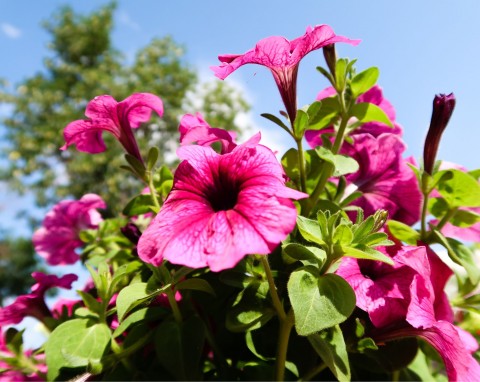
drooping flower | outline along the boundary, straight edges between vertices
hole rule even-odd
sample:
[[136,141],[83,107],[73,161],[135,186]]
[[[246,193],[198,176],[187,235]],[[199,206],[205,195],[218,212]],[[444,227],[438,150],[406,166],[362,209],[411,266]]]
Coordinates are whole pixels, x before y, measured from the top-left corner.
[[450,95],[441,94],[434,97],[432,114],[430,126],[425,140],[423,157],[425,170],[428,174],[432,174],[433,168],[441,137],[449,121],[454,109],[456,101],[453,93],[448,94]]
[[352,40],[342,36],[337,36],[329,26],[325,25],[318,25],[313,28],[309,26],[304,35],[291,41],[279,36],[272,36],[259,41],[254,48],[243,54],[233,54],[221,55],[218,57],[221,63],[221,66],[211,67],[217,77],[223,80],[238,68],[246,64],[257,64],[265,66],[271,70],[285,106],[289,117],[292,122],[295,120],[296,112],[296,84],[298,68],[300,62],[302,58],[312,51],[316,50],[328,45],[343,42],[356,45],[361,41],[357,40]]
[[237,145],[234,141],[236,134],[237,133],[224,130],[225,129],[211,127],[203,118],[202,114],[197,112],[196,115],[187,114],[182,117],[179,127],[181,145],[188,145],[196,142],[198,144],[202,146],[210,146],[212,143],[220,141],[221,145],[221,154],[232,151]]
[[19,323],[27,316],[34,317],[41,321],[46,317],[51,317],[52,313],[45,303],[44,297],[47,290],[55,287],[59,287],[65,289],[70,289],[73,282],[77,280],[78,276],[74,274],[69,274],[59,277],[52,275],[47,275],[41,272],[33,272],[32,277],[38,282],[32,286],[30,294],[18,296],[13,303],[3,308],[0,308],[0,326]]
[[141,162],[143,162],[137,143],[133,134],[133,128],[137,128],[143,123],[150,119],[152,110],[156,112],[159,116],[163,116],[163,104],[160,98],[155,95],[148,93],[136,93],[119,102],[109,95],[102,95],[96,97],[88,103],[85,114],[89,118],[85,120],[76,120],[67,125],[64,132],[65,145],[60,148],[65,151],[69,145],[75,144],[79,151],[95,154],[105,151],[106,147],[102,137],[102,132],[106,131],[112,134],[122,145],[127,153],[135,157]]
[[364,193],[350,204],[363,208],[366,217],[380,209],[388,210],[389,218],[397,220],[409,225],[413,224],[419,220],[421,202],[422,198],[414,172],[408,167],[407,161],[401,157],[406,147],[398,135],[385,133],[375,137],[369,134],[358,134],[353,137],[353,144],[346,143],[340,152],[354,158],[359,164],[359,170],[346,176],[347,183],[346,196],[358,190]]
[[434,252],[425,247],[404,247],[396,246],[384,250],[385,254],[390,254],[395,262],[393,266],[368,260],[361,260],[344,257],[336,273],[346,279],[355,291],[358,307],[368,313],[374,328],[369,334],[378,343],[405,337],[417,337],[426,340],[438,351],[444,362],[449,380],[474,381],[480,380],[480,367],[471,354],[478,349],[478,345],[470,334],[453,325],[453,312],[444,291],[445,285],[452,272],[438,257]]
[[[383,133],[390,133],[402,136],[402,127],[395,121],[396,115],[393,105],[383,96],[383,92],[381,86],[375,85],[364,93],[359,96],[356,102],[359,103],[370,103],[375,105],[385,112],[388,118],[393,123],[393,128],[381,122],[370,122],[364,123],[359,127],[349,132],[350,135],[368,133],[375,137],[376,137]],[[321,134],[333,134],[334,130],[333,127],[328,127],[321,130],[306,130],[305,135],[308,144],[313,148],[322,145]],[[317,96],[316,100],[319,101],[326,98],[331,97],[336,95],[336,90],[332,87],[328,87],[320,92]]]
[[48,264],[55,265],[73,264],[80,258],[74,249],[82,246],[83,242],[79,238],[79,234],[81,230],[96,228],[103,219],[96,208],[106,208],[105,202],[97,194],[88,194],[83,196],[80,200],[64,200],[55,205],[46,215],[43,222],[43,226],[34,233],[32,240],[36,251],[41,257],[45,258]]
[[141,259],[157,266],[164,260],[194,268],[209,266],[213,272],[233,267],[247,254],[268,254],[294,229],[297,213],[292,200],[307,197],[307,195],[285,187],[282,168],[271,150],[251,140],[234,148],[231,152],[220,155],[210,147],[196,145],[184,146],[178,149],[177,154],[183,160],[175,172],[173,188],[159,213],[141,237],[138,246],[138,252]]

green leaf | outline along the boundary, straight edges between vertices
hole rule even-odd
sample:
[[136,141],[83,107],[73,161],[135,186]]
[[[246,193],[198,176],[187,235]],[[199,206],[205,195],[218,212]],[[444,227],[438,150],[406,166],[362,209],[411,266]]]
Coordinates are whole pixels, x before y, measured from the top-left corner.
[[135,307],[139,305],[149,298],[153,297],[157,293],[152,293],[149,289],[147,283],[140,282],[129,285],[121,290],[118,295],[116,301],[117,312],[119,321],[121,322],[126,314]]
[[309,119],[308,114],[304,111],[300,109],[297,112],[294,123],[294,130],[295,138],[298,139],[302,139],[307,128],[309,124]]
[[267,282],[260,282],[255,280],[247,286],[248,287],[239,293],[231,309],[227,312],[226,321],[226,326],[228,330],[235,332],[242,332],[257,329],[261,327],[269,321],[276,313],[267,297],[269,294],[269,287]]
[[393,124],[383,110],[377,106],[373,104],[369,103],[356,103],[351,107],[350,111],[350,115],[355,117],[363,123],[372,122],[381,122],[393,128]]
[[326,253],[322,249],[315,247],[310,246],[306,246],[296,243],[289,243],[283,249],[286,254],[296,260],[305,261],[309,261],[319,265],[321,267],[326,260]]
[[150,148],[147,155],[147,168],[150,172],[153,169],[159,157],[160,152],[158,148],[154,146]]
[[337,244],[337,243],[343,246],[344,245],[348,245],[352,243],[353,238],[353,234],[350,226],[347,225],[342,223],[337,226],[334,231],[332,239],[332,243]]
[[318,146],[315,150],[320,158],[334,165],[335,170],[333,176],[337,177],[358,171],[359,166],[355,159],[344,155],[337,154],[333,154],[331,150],[328,149],[323,146]]
[[340,382],[346,381],[350,381],[351,377],[348,355],[342,331],[338,325],[336,325],[319,333],[312,334],[308,336],[308,339],[314,349],[335,376]]
[[350,315],[355,307],[355,293],[347,282],[339,276],[334,274],[326,274],[317,278],[316,272],[318,271],[310,266],[299,268],[292,273],[287,286],[290,299],[295,317],[295,325],[298,335],[307,336],[314,333],[334,326],[346,320]]
[[352,94],[355,99],[360,95],[364,93],[374,86],[378,79],[379,75],[379,69],[376,67],[371,67],[354,76],[351,82],[350,87],[351,85]]
[[289,133],[289,135],[292,135],[292,133],[285,123],[277,117],[274,115],[268,113],[264,113],[260,115],[276,124]]
[[193,316],[180,324],[174,321],[165,321],[158,327],[155,333],[155,346],[158,359],[161,365],[173,376],[178,380],[200,380],[202,376],[202,372],[200,362],[201,356],[204,349],[205,335],[205,327],[203,321],[196,316]]
[[340,92],[345,88],[346,75],[348,60],[343,58],[341,58],[337,60],[335,68],[335,81],[336,79],[335,87],[339,93]]
[[308,106],[307,111],[309,124],[313,124],[317,123],[321,116],[320,112],[322,107],[322,102],[320,101],[314,101],[313,103]]
[[297,218],[297,226],[303,238],[309,241],[316,243],[320,245],[324,245],[325,243],[322,236],[319,225],[317,221],[309,219],[299,215]]
[[75,319],[65,322],[58,326],[50,335],[45,345],[45,351],[48,370],[47,380],[55,380],[58,376],[62,367],[72,368],[85,367],[92,363],[99,363],[106,351],[111,339],[111,333],[109,328],[104,324],[95,324],[93,321],[84,319]]
[[115,338],[119,336],[132,326],[137,323],[145,323],[156,320],[165,315],[170,311],[166,309],[161,307],[146,307],[132,313],[114,330],[113,337]]
[[453,224],[455,226],[464,228],[469,227],[479,222],[480,222],[480,214],[477,213],[473,211],[465,210],[457,210],[453,216],[449,221],[449,223]]
[[368,337],[367,337],[359,340],[357,344],[357,350],[361,353],[365,352],[367,350],[378,350],[378,347],[372,338]]
[[300,177],[298,162],[298,158],[297,149],[291,148],[282,156],[281,162],[287,176],[294,182],[298,182]]
[[321,107],[319,111],[315,115],[314,119],[309,121],[310,123],[308,128],[311,130],[320,130],[332,124],[333,120],[336,118],[340,111],[340,107],[336,96],[334,97],[329,97],[321,100]]
[[475,178],[468,174],[459,170],[452,169],[448,170],[440,171],[433,177],[438,180],[437,187],[438,192],[443,196],[450,207],[480,207],[480,185]]
[[143,214],[150,212],[155,212],[155,208],[152,204],[152,198],[150,194],[142,194],[137,196],[130,200],[123,210],[123,214],[127,216],[135,216]]
[[476,264],[474,258],[472,251],[462,243],[454,239],[450,238],[446,238],[442,233],[435,229],[432,231],[440,244],[442,244],[447,250],[449,257],[456,263],[463,266],[467,273],[469,279],[472,285],[477,285],[480,281],[480,270]]
[[214,290],[211,286],[206,280],[199,278],[191,278],[183,281],[182,281],[175,286],[177,290],[195,290],[204,292],[209,294],[213,296],[217,296]]
[[364,246],[351,247],[347,246],[341,246],[344,252],[344,256],[346,256],[361,259],[375,260],[384,262],[388,264],[393,265],[394,263],[392,259],[388,256],[379,251],[375,250],[375,249]]

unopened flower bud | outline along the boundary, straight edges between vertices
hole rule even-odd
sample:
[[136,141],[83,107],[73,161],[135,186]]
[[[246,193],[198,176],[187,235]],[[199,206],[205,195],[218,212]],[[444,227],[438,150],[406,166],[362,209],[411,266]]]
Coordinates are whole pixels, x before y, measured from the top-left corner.
[[446,127],[453,112],[456,100],[454,94],[450,92],[449,96],[444,94],[436,95],[433,102],[433,109],[430,126],[425,140],[423,157],[424,165],[425,173],[432,174],[433,169],[438,148],[441,137]]
[[335,76],[335,70],[337,58],[336,55],[335,46],[334,44],[330,44],[323,47],[323,54],[328,67],[332,75]]
[[127,238],[134,244],[138,244],[139,239],[141,235],[141,232],[137,226],[133,223],[129,222],[126,226],[120,228],[121,231],[123,235]]

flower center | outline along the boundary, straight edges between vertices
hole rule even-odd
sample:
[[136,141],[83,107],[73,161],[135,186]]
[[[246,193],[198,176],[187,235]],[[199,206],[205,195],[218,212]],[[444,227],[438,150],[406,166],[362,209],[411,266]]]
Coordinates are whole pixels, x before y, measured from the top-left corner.
[[219,173],[215,181],[213,188],[208,192],[207,198],[210,204],[215,212],[221,211],[225,211],[233,209],[236,206],[239,189],[237,183],[227,171],[223,169],[219,169]]

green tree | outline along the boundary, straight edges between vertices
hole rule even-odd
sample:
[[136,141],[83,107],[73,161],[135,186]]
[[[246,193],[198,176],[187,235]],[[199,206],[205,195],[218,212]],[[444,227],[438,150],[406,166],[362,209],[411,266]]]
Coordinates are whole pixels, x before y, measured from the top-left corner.
[[[185,49],[169,36],[154,39],[136,54],[133,62],[129,62],[111,43],[115,4],[111,3],[88,15],[77,14],[71,7],[62,7],[44,26],[51,36],[50,51],[42,70],[11,88],[4,81],[0,81],[0,102],[11,106],[13,112],[1,121],[4,131],[3,158],[7,162],[0,174],[0,180],[7,182],[11,189],[20,193],[33,192],[37,206],[48,207],[66,197],[78,198],[87,193],[97,193],[105,200],[111,213],[120,211],[125,203],[143,188],[140,182],[119,168],[124,162],[122,146],[108,134],[103,134],[108,151],[94,155],[78,152],[73,147],[63,152],[58,149],[64,144],[62,131],[69,122],[84,118],[86,103],[97,95],[110,94],[119,102],[134,92],[151,92],[163,98],[165,112],[163,118],[153,115],[150,122],[136,130],[135,136],[144,155],[150,146],[158,146],[164,161],[178,144],[178,123],[182,113],[200,111],[213,126],[235,130],[233,123],[236,115],[248,111],[249,107],[239,91],[217,80],[205,85],[199,84],[195,69],[184,60]],[[23,293],[27,286],[19,281],[32,271],[35,261],[32,246],[28,247],[23,239],[1,239],[0,297],[10,294]],[[12,277],[20,264],[26,264],[20,277]],[[196,110],[188,103],[188,98],[197,100]],[[216,104],[220,102],[226,106],[219,108]]]
[[[185,49],[168,36],[153,39],[149,45],[138,51],[133,62],[128,64],[122,54],[112,46],[110,38],[113,25],[114,5],[108,5],[89,15],[78,15],[69,7],[62,8],[45,26],[51,36],[50,55],[45,61],[45,69],[18,85],[14,91],[0,91],[0,100],[13,106],[13,114],[2,121],[6,131],[5,136],[8,146],[5,151],[10,163],[0,176],[14,189],[20,192],[30,191],[35,193],[36,203],[40,206],[46,206],[68,196],[78,198],[89,192],[98,193],[105,199],[110,209],[115,212],[142,187],[136,180],[126,176],[118,167],[124,162],[122,148],[109,134],[104,134],[108,151],[95,155],[81,153],[72,148],[65,152],[58,150],[64,143],[62,133],[64,127],[71,121],[83,118],[86,103],[97,95],[109,94],[120,101],[134,92],[149,92],[161,96],[166,111],[162,119],[154,116],[150,122],[136,131],[136,137],[145,155],[147,148],[156,145],[164,156],[175,147],[178,140],[178,121],[184,110],[186,95],[199,90],[197,75],[194,69],[184,59]],[[241,94],[225,84],[217,81],[203,87],[197,96],[201,97],[202,113],[212,125],[235,130],[232,123],[236,115],[250,109]],[[220,110],[216,104],[221,103],[228,106]]]

